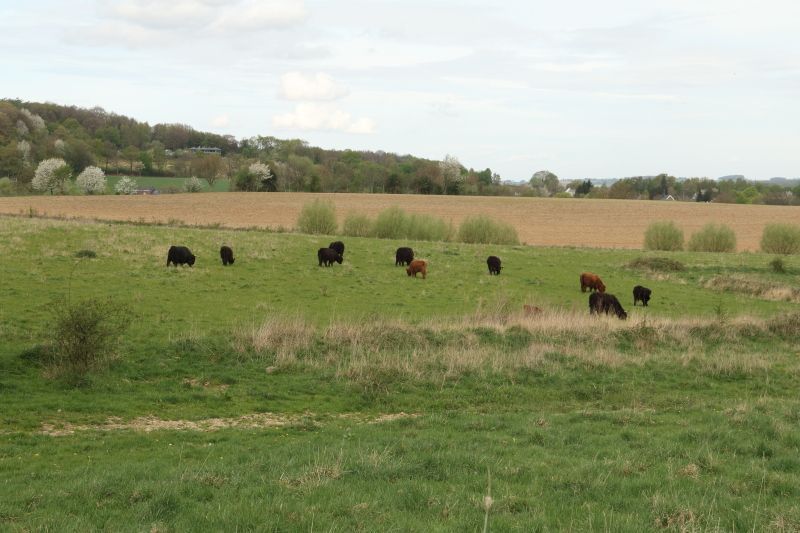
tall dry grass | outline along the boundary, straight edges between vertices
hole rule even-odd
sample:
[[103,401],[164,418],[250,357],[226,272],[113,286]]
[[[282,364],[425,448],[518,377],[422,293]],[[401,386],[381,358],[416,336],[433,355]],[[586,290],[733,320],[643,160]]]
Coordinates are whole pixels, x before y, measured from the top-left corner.
[[307,367],[332,371],[337,377],[361,383],[373,384],[399,379],[439,382],[470,374],[512,374],[527,369],[551,374],[575,367],[615,368],[652,362],[696,367],[699,372],[715,375],[746,375],[767,370],[774,364],[767,354],[753,352],[743,340],[762,339],[769,342],[778,342],[800,333],[800,315],[794,318],[761,319],[752,317],[675,319],[639,317],[626,321],[563,309],[549,309],[532,317],[509,309],[504,301],[483,305],[473,314],[457,319],[433,319],[418,323],[396,320],[336,322],[317,328],[300,318],[269,318],[251,328],[235,331],[233,344],[241,359],[257,359],[276,367]]

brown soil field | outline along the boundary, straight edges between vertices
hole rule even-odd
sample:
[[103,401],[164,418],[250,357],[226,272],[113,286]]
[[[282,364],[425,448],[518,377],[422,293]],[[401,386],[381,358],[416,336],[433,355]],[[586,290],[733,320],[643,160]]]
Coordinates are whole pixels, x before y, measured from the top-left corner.
[[739,251],[758,251],[763,226],[772,222],[800,224],[800,208],[793,206],[744,205],[684,202],[529,198],[363,194],[265,193],[200,193],[151,196],[40,196],[0,198],[0,214],[27,215],[33,210],[40,216],[122,221],[166,222],[173,221],[191,225],[219,225],[232,228],[293,228],[303,205],[318,197],[334,201],[340,223],[350,210],[374,216],[383,209],[395,205],[409,212],[433,214],[457,224],[469,215],[482,214],[512,224],[517,230],[521,241],[529,245],[566,246],[637,249],[642,247],[644,231],[649,223],[658,220],[671,220],[684,230],[687,241],[695,230],[710,222],[727,224],[735,231]]

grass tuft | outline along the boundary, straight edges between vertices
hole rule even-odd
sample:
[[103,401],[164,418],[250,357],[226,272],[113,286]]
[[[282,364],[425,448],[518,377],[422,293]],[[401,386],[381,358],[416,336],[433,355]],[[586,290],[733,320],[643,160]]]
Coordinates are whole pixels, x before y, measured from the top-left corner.
[[636,269],[650,270],[656,272],[676,272],[685,270],[685,265],[679,261],[663,257],[639,257],[628,263],[628,267]]

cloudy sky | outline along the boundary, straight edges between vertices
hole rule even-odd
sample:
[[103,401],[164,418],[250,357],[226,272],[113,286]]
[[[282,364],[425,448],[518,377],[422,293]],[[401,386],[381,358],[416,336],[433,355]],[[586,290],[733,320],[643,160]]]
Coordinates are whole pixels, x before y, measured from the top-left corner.
[[528,179],[535,170],[550,169],[563,178],[603,178],[668,172],[680,176],[719,176],[738,172],[752,178],[800,175],[800,3],[790,0],[551,1],[399,0],[68,0],[0,0],[0,96],[103,108],[150,122],[178,122],[240,138],[257,134],[301,138],[322,147],[382,150],[438,159],[452,153],[467,167],[491,168],[505,179]]

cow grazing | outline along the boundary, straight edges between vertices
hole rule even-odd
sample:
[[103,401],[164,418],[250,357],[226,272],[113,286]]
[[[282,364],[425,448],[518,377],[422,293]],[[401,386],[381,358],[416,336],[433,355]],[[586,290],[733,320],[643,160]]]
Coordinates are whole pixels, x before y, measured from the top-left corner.
[[330,267],[334,262],[341,264],[343,260],[341,255],[334,250],[330,248],[320,248],[318,251],[319,266],[323,266],[324,263],[326,267]]
[[539,307],[527,304],[524,304],[523,307],[525,316],[537,316],[542,314],[543,310]]
[[220,255],[222,262],[223,266],[231,265],[235,262],[232,249],[228,246],[223,245],[220,249]]
[[605,292],[606,288],[602,281],[596,274],[584,272],[580,276],[581,291],[585,293],[587,288],[592,292],[597,291],[601,293]]
[[493,256],[489,256],[487,259],[487,264],[490,275],[494,274],[499,276],[501,268],[501,261],[499,257]]
[[168,251],[167,262],[167,266],[170,266],[170,263],[177,267],[179,265],[188,264],[190,267],[194,265],[196,258],[186,246],[171,246]]
[[648,288],[638,285],[633,288],[634,306],[636,306],[637,301],[641,301],[643,306],[647,307],[651,296],[652,291]]
[[341,241],[335,241],[329,244],[329,248],[335,250],[339,255],[343,256],[344,254],[345,246],[343,242]]
[[414,253],[412,249],[408,247],[399,247],[396,252],[396,261],[395,266],[402,265],[409,265],[414,259]]
[[422,260],[412,260],[406,270],[408,276],[412,276],[415,278],[417,277],[417,273],[421,273],[424,280],[426,277],[427,269],[427,265],[426,261]]
[[590,314],[608,314],[612,311],[619,319],[624,320],[627,318],[627,314],[615,296],[611,294],[597,292],[590,295],[589,300],[589,306]]

